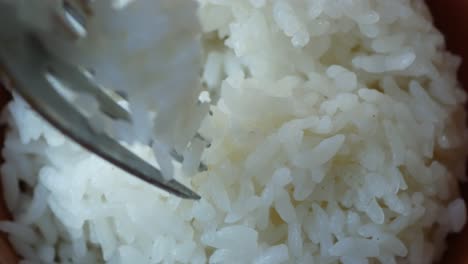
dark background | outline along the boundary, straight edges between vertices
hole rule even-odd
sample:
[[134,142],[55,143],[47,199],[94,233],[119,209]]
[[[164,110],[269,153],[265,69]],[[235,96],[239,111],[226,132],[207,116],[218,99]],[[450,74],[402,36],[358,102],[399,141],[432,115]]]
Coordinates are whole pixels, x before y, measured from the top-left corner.
[[[468,91],[468,0],[426,0],[433,14],[435,26],[444,33],[448,49],[454,53],[462,57],[463,61],[458,75],[464,89]],[[464,229],[460,234],[450,237],[448,251],[445,257],[441,263],[454,264],[468,264],[468,225]],[[468,184],[464,183],[461,188],[465,201],[468,201]]]

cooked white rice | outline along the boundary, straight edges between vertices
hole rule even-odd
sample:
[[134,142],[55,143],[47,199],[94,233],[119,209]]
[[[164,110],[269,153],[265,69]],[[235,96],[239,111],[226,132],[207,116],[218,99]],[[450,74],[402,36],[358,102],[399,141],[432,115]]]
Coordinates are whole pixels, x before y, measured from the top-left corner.
[[[461,231],[466,219],[465,202],[460,198],[457,181],[465,176],[466,136],[464,104],[466,96],[457,83],[455,74],[460,60],[445,51],[443,37],[432,25],[431,19],[423,0],[311,0],[307,1],[257,0],[200,0],[199,12],[205,50],[203,82],[211,94],[211,98],[205,93],[202,99],[214,102],[199,132],[212,142],[200,157],[209,170],[189,177],[183,168],[177,167],[174,176],[203,196],[200,201],[183,200],[146,185],[70,142],[39,118],[20,98],[16,97],[6,108],[5,119],[10,126],[3,152],[6,161],[1,170],[6,202],[16,219],[12,222],[0,222],[0,230],[7,232],[15,249],[28,261],[71,263],[341,263],[349,264],[372,263],[431,263],[443,254],[446,234]],[[186,167],[195,168],[203,146],[195,141],[186,151]],[[151,162],[156,162],[151,147],[133,143],[132,150]],[[176,71],[173,76],[184,76],[184,72]]]

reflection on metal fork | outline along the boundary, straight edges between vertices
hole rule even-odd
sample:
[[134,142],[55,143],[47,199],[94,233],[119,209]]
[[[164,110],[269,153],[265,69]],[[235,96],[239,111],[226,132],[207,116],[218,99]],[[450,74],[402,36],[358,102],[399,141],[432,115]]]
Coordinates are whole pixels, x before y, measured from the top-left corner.
[[35,110],[59,130],[85,148],[140,179],[180,197],[190,199],[199,199],[200,196],[180,183],[174,180],[165,180],[160,171],[131,152],[106,134],[95,131],[83,115],[62,97],[51,85],[46,78],[46,74],[52,72],[58,78],[70,83],[70,88],[79,87],[80,91],[91,93],[100,103],[102,111],[112,117],[128,120],[128,113],[123,109],[111,98],[89,80],[83,72],[73,66],[64,63],[51,56],[34,36],[30,35],[27,39],[23,39],[20,43],[4,43],[0,48],[0,65],[3,66],[11,87],[17,91],[31,106]]

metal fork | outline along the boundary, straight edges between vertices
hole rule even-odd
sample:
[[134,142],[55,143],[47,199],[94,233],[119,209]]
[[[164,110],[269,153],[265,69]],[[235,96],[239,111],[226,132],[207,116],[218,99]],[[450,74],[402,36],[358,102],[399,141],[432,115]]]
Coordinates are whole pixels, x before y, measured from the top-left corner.
[[[193,199],[200,199],[199,195],[174,179],[168,180],[164,179],[160,171],[134,154],[108,135],[103,132],[96,131],[79,111],[57,92],[48,80],[46,75],[52,75],[56,78],[67,82],[72,90],[92,95],[97,101],[103,113],[114,119],[130,120],[129,113],[95,83],[76,65],[71,65],[54,56],[48,52],[34,32],[26,32],[21,40],[3,41],[0,45],[0,65],[3,71],[2,75],[4,84],[17,92],[24,98],[33,109],[60,131],[86,149],[94,153],[118,167],[144,181],[166,191],[182,198]],[[76,16],[76,9],[72,9],[68,2],[57,16],[63,18],[62,22],[69,32],[77,32],[76,36],[82,37],[84,26]],[[82,4],[87,1],[78,1]]]

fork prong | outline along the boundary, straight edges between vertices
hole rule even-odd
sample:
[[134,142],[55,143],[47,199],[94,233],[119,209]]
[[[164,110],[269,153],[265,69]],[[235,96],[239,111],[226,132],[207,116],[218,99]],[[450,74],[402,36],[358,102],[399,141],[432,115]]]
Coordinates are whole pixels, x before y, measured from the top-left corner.
[[52,74],[57,78],[66,83],[69,88],[77,92],[82,92],[93,96],[97,101],[101,111],[110,117],[115,119],[119,119],[127,121],[130,121],[130,117],[129,113],[99,87],[92,79],[87,76],[77,67],[69,64],[58,59],[54,58],[48,62]]
[[94,131],[84,116],[82,115],[63,98],[58,93],[47,81],[42,70],[49,58],[35,45],[29,42],[29,46],[24,49],[18,48],[22,45],[13,45],[6,51],[0,49],[0,62],[5,68],[6,72],[10,78],[10,82],[18,93],[41,115],[48,121],[63,133],[85,148],[120,168],[134,175],[144,181],[178,196],[182,198],[195,199],[200,199],[199,195],[175,180],[165,180],[162,175],[161,172],[140,158],[111,138],[105,134]]
[[57,10],[57,14],[61,21],[63,26],[70,32],[79,38],[83,38],[87,35],[86,22],[87,12],[83,3],[76,3],[73,1],[63,0],[61,7]]

